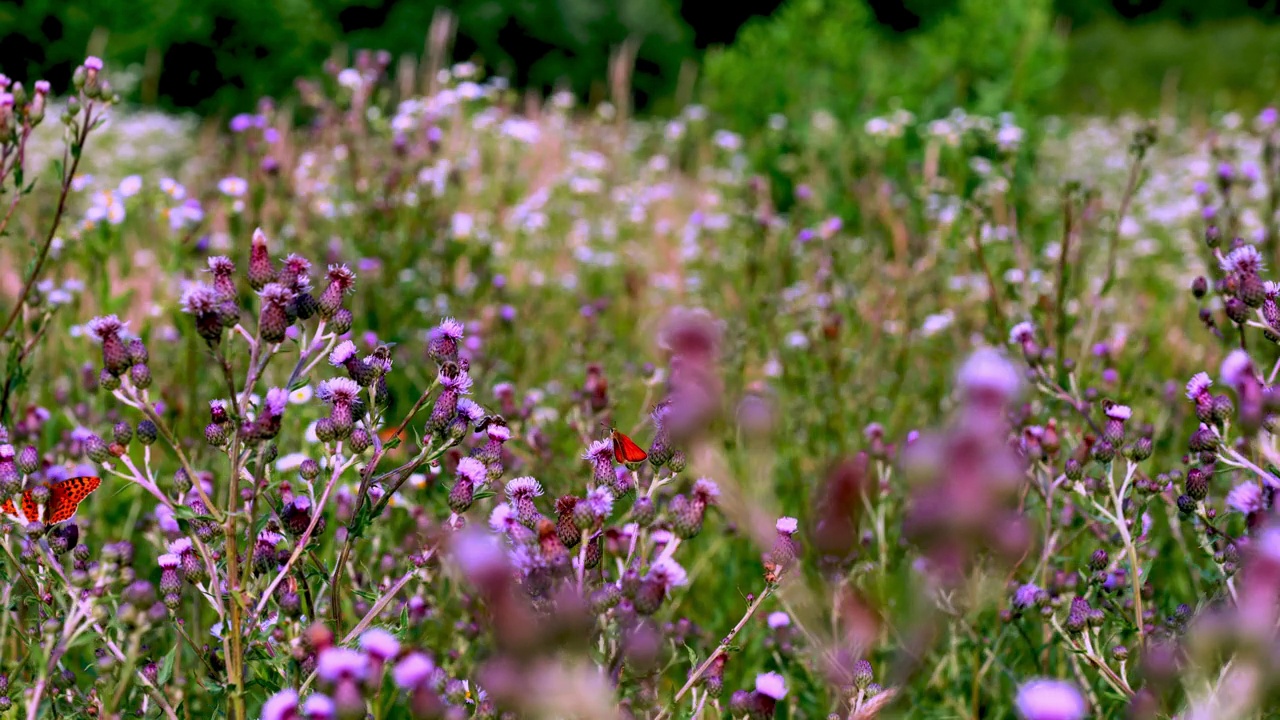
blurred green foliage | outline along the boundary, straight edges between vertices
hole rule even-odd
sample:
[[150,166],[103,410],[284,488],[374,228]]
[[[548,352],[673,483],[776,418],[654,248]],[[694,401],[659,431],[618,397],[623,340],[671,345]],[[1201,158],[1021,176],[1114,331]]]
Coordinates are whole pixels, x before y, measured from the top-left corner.
[[959,0],[945,17],[918,32],[891,38],[878,31],[874,17],[863,4],[831,0],[791,0],[771,19],[748,24],[733,47],[709,54],[705,64],[705,87],[708,103],[741,129],[763,125],[771,113],[784,113],[795,118],[823,108],[842,120],[881,110],[893,99],[922,117],[939,116],[958,106],[985,113],[1039,106],[1065,70],[1064,40],[1053,32],[1050,0]]
[[[940,115],[958,105],[979,113],[1006,110],[1107,113],[1154,108],[1171,88],[1209,108],[1268,103],[1276,81],[1280,31],[1275,4],[1174,0],[789,0],[770,16],[756,18],[742,28],[732,46],[710,50],[703,78],[709,101],[740,127],[760,126],[770,113],[825,108],[842,117],[883,110],[891,97],[920,115]],[[562,86],[599,97],[608,80],[609,54],[629,38],[639,43],[632,85],[640,108],[674,97],[682,65],[702,57],[696,42],[713,22],[735,27],[743,13],[708,18],[679,0],[137,0],[26,0],[0,4],[0,71],[21,79],[48,78],[60,89],[87,51],[103,55],[118,71],[131,66],[135,80],[124,88],[133,100],[223,116],[250,109],[259,97],[288,95],[297,76],[314,76],[336,46],[378,49],[421,57],[432,18],[441,7],[458,17],[457,58],[475,57],[519,86],[545,89]],[[713,34],[731,38],[730,26]]]

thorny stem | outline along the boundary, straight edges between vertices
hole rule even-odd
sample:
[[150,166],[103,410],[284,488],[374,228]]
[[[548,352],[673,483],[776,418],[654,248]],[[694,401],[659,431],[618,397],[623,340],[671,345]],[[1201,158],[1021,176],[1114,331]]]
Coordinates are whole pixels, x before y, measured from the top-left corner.
[[743,616],[710,656],[692,673],[687,681],[674,696],[669,706],[659,713],[656,720],[662,720],[672,714],[682,698],[706,672],[718,657],[725,654],[735,637],[745,626],[767,598],[773,594],[775,585],[767,585],[761,593],[749,606]]

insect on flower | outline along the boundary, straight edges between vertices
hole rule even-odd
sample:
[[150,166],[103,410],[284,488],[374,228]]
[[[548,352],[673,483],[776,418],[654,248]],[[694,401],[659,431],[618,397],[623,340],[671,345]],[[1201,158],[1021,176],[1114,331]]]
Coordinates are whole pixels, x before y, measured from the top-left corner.
[[609,431],[615,461],[621,464],[633,464],[642,462],[648,457],[647,453],[630,438],[613,427],[606,426]]
[[41,487],[48,490],[47,498],[43,503],[38,500],[37,488],[27,489],[22,495],[19,508],[15,506],[11,498],[5,498],[0,505],[0,512],[10,517],[26,523],[37,522],[52,525],[71,519],[75,514],[80,503],[101,485],[100,477],[84,476],[67,479]]

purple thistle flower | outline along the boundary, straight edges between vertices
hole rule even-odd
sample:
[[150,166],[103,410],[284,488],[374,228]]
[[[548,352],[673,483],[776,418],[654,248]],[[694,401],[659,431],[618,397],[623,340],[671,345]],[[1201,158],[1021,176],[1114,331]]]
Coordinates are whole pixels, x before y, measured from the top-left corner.
[[345,296],[353,292],[356,276],[347,265],[332,264],[328,266],[327,274],[328,284],[318,300],[318,309],[321,317],[327,319],[333,318],[341,307]]
[[317,661],[316,672],[321,679],[334,684],[346,679],[363,680],[367,674],[368,666],[368,660],[364,654],[354,650],[340,647],[328,647],[320,653]]
[[262,299],[262,304],[259,320],[259,331],[264,341],[271,343],[278,343],[284,341],[287,332],[292,323],[292,319],[289,315],[289,309],[296,295],[293,290],[279,283],[273,282],[268,282],[261,287],[259,293]]
[[756,692],[777,701],[783,699],[787,693],[787,689],[785,679],[778,673],[774,672],[762,673],[756,677],[755,686]]
[[1262,490],[1255,481],[1243,481],[1231,490],[1226,497],[1227,506],[1246,515],[1263,510],[1265,506]]
[[400,660],[395,666],[392,671],[393,680],[398,687],[407,690],[414,690],[420,688],[430,680],[436,667],[429,657],[420,652],[412,652]]
[[299,255],[291,253],[283,261],[278,281],[298,293],[308,292],[311,288],[310,271],[312,266],[309,260]]
[[663,558],[650,567],[647,577],[655,580],[661,584],[668,593],[672,588],[685,585],[687,581],[687,573],[676,561],[670,558]]
[[261,710],[261,720],[298,720],[298,705],[299,697],[297,692],[292,689],[285,689],[278,692],[266,701]]
[[438,376],[438,381],[444,390],[453,392],[462,395],[469,394],[473,383],[473,381],[466,370],[459,368],[456,373],[447,373],[442,370]]
[[337,345],[330,354],[329,359],[329,363],[336,367],[343,367],[348,361],[356,356],[357,352],[356,345],[351,340],[346,340]]
[[325,695],[319,693],[315,693],[308,697],[304,704],[302,709],[303,715],[307,720],[333,720],[338,717],[336,705],[332,699]]
[[1082,720],[1087,714],[1087,707],[1083,697],[1075,686],[1067,682],[1051,679],[1036,679],[1028,682],[1019,687],[1015,702],[1019,712],[1025,720]]
[[110,374],[118,376],[130,367],[130,362],[127,348],[120,336],[126,325],[115,315],[94,317],[88,324],[88,328],[92,335],[101,343],[104,367]]
[[282,388],[277,387],[269,389],[266,394],[264,407],[267,413],[273,416],[279,416],[283,414],[288,402],[288,391]]
[[384,662],[398,655],[400,648],[400,643],[392,634],[383,629],[377,628],[371,628],[362,635],[359,640],[360,647],[371,657]]
[[1239,273],[1243,275],[1250,275],[1257,276],[1265,269],[1261,254],[1255,246],[1246,244],[1234,249],[1220,260],[1220,268],[1227,273]]
[[602,521],[608,517],[613,510],[614,498],[610,489],[606,487],[596,487],[590,491],[582,502],[578,503],[577,507],[585,507],[597,521]]
[[462,323],[450,317],[446,317],[441,322],[431,333],[428,345],[428,354],[438,362],[456,361],[458,353],[458,343],[463,339],[465,327]]
[[612,442],[610,438],[606,438],[592,442],[582,456],[584,460],[612,463]]
[[514,478],[506,484],[505,491],[509,500],[518,501],[525,499],[529,499],[542,495],[544,491],[541,485],[535,478],[528,476]]
[[1013,602],[1014,606],[1021,610],[1026,610],[1035,605],[1037,601],[1037,596],[1041,589],[1031,583],[1026,583],[1018,588],[1014,593]]
[[708,478],[704,477],[698,479],[694,484],[692,491],[694,501],[703,505],[713,505],[720,495],[720,491],[716,482]]
[[1247,352],[1241,349],[1235,349],[1223,360],[1220,371],[1220,378],[1225,385],[1236,387],[1245,379],[1254,377],[1254,370],[1252,361]]
[[464,457],[459,460],[457,468],[457,474],[471,482],[474,487],[481,487],[487,483],[488,475],[488,470],[484,463],[472,457]]
[[457,412],[468,419],[471,422],[477,422],[482,419],[486,414],[485,409],[473,401],[467,398],[459,398],[456,408]]
[[791,517],[782,517],[776,521],[775,526],[776,530],[781,534],[788,536],[792,535],[797,531],[798,525],[798,519]]

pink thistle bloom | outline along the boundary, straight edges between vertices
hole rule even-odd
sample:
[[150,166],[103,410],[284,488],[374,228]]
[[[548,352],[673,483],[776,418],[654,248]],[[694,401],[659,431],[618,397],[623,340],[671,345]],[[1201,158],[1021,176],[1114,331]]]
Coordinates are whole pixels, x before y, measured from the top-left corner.
[[1087,715],[1087,708],[1083,697],[1075,686],[1067,682],[1051,679],[1037,679],[1025,683],[1019,688],[1015,702],[1019,712],[1025,720],[1082,720]]
[[363,680],[367,673],[368,667],[368,659],[364,654],[352,649],[337,647],[329,647],[320,653],[317,661],[316,672],[321,679],[331,683],[336,683],[344,679],[350,679]]
[[787,689],[784,677],[775,672],[770,672],[757,675],[755,686],[757,693],[771,698],[776,701],[783,699],[787,693]]

